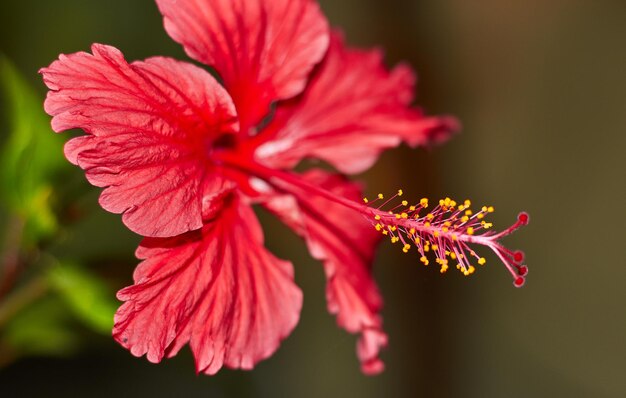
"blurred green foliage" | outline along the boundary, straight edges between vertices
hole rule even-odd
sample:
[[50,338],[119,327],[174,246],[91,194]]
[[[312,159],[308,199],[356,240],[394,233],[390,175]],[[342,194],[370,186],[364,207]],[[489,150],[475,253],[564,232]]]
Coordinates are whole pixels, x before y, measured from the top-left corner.
[[67,233],[63,233],[54,203],[61,186],[60,181],[70,169],[62,154],[63,139],[51,130],[49,119],[42,107],[43,100],[6,57],[0,57],[0,84],[8,131],[0,149],[0,200],[4,205],[5,216],[16,222],[7,223],[0,271],[2,294],[9,293],[6,297],[0,297],[0,348],[2,348],[0,364],[23,356],[36,355],[66,356],[76,352],[83,343],[85,327],[96,333],[110,335],[117,303],[112,289],[95,273],[73,262],[53,257],[47,250],[47,242],[57,244],[66,240]]
[[48,279],[52,288],[57,292],[75,316],[92,329],[106,335],[110,335],[113,325],[113,316],[117,307],[117,303],[114,298],[114,292],[97,276],[86,269],[73,264],[58,264],[48,272]]
[[24,221],[24,240],[28,243],[33,243],[42,238],[49,237],[56,231],[58,224],[53,211],[51,202],[53,194],[52,180],[62,170],[67,167],[67,162],[59,155],[62,150],[63,140],[51,131],[49,120],[42,108],[42,100],[6,58],[0,55],[0,85],[6,106],[6,112],[9,131],[6,140],[0,154],[0,197],[10,210]]
[[80,336],[78,331],[71,326],[72,319],[63,300],[59,297],[51,297],[38,301],[26,307],[15,316],[7,326],[3,334],[3,340],[6,345],[10,346],[15,356],[40,355],[66,356],[75,352],[79,348]]

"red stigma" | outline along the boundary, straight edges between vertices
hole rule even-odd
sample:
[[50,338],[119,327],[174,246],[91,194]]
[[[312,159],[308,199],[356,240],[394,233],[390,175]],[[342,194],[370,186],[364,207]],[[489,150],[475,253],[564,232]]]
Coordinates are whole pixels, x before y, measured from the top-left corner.
[[529,223],[529,216],[527,213],[523,212],[519,214],[518,217],[519,222],[525,225]]
[[517,266],[519,276],[523,276],[522,277],[528,274],[528,267],[524,265],[520,266]]

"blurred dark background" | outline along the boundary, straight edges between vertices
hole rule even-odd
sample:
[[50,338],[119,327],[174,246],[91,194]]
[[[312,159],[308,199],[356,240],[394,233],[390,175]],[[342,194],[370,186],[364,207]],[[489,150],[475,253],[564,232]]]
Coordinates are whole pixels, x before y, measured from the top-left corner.
[[[450,196],[496,206],[495,223],[501,227],[513,222],[518,211],[527,210],[532,224],[506,241],[508,247],[525,249],[530,272],[526,287],[515,290],[510,277],[493,257],[488,267],[469,280],[454,272],[442,277],[435,269],[420,267],[416,258],[383,243],[374,268],[387,304],[383,313],[391,344],[383,356],[388,368],[380,377],[365,377],[360,373],[354,351],[355,338],[338,329],[325,309],[323,272],[296,237],[268,217],[263,217],[269,247],[279,256],[295,262],[297,283],[304,289],[305,299],[300,324],[275,355],[250,372],[224,370],[215,377],[195,376],[189,352],[156,366],[131,356],[104,333],[98,333],[74,320],[67,321],[74,331],[47,350],[15,351],[5,346],[0,363],[2,397],[138,396],[285,397],[621,397],[626,396],[626,319],[624,311],[626,268],[624,257],[626,113],[626,1],[550,0],[423,0],[320,0],[333,25],[343,27],[352,45],[385,47],[389,64],[407,59],[418,71],[420,77],[418,101],[432,113],[451,113],[461,118],[464,132],[447,144],[430,151],[402,148],[386,153],[374,168],[360,177],[372,192],[392,192],[401,187],[414,198]],[[88,49],[93,41],[119,47],[130,61],[160,54],[187,60],[182,50],[165,34],[159,14],[152,0],[19,0],[0,1],[0,52],[10,59],[43,99],[44,87],[36,71],[62,54]],[[104,279],[104,288],[112,292],[130,283],[138,238],[125,230],[118,217],[96,207],[98,190],[87,185],[79,168],[67,170],[59,197],[75,199],[71,209],[63,209],[61,223],[71,224],[60,240],[47,243],[47,250],[67,257]],[[6,239],[12,232],[8,209],[2,209],[0,228]]]

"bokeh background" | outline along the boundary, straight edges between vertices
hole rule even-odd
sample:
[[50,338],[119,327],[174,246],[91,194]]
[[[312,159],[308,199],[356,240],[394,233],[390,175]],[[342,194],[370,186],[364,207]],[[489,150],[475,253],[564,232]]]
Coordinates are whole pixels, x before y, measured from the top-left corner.
[[[269,246],[278,256],[294,261],[297,281],[306,294],[300,324],[275,355],[251,372],[225,370],[215,377],[195,376],[189,352],[155,366],[132,356],[109,338],[106,320],[97,317],[114,307],[113,292],[130,283],[135,261],[132,255],[139,238],[124,229],[118,216],[106,213],[96,205],[98,190],[87,185],[80,170],[59,164],[64,161],[41,110],[26,110],[20,126],[31,129],[39,156],[23,163],[2,161],[5,191],[9,181],[44,178],[28,169],[40,159],[60,171],[48,188],[31,198],[33,204],[52,203],[51,214],[39,214],[41,226],[23,226],[9,199],[1,203],[0,219],[4,256],[16,254],[10,249],[21,242],[22,254],[33,266],[21,273],[8,299],[0,303],[0,384],[2,397],[138,396],[239,397],[621,397],[626,396],[625,238],[626,62],[626,1],[541,0],[320,0],[333,25],[342,27],[353,45],[385,47],[389,65],[405,59],[420,71],[419,102],[432,113],[452,113],[463,121],[464,132],[445,145],[430,151],[404,148],[388,152],[374,168],[358,178],[367,183],[371,193],[392,192],[401,187],[413,198],[451,196],[496,205],[495,225],[509,225],[520,209],[531,213],[531,224],[505,242],[511,247],[525,249],[530,272],[526,287],[515,290],[509,276],[494,258],[471,279],[452,272],[442,278],[435,269],[419,266],[417,259],[383,243],[376,259],[375,272],[386,301],[384,319],[391,341],[384,357],[388,368],[380,377],[363,377],[354,354],[355,338],[338,329],[325,309],[323,268],[309,257],[303,243],[272,219],[262,216]],[[32,101],[42,101],[45,89],[36,71],[62,54],[88,49],[92,42],[109,43],[123,50],[128,60],[163,54],[186,60],[183,51],[166,36],[152,0],[3,0],[0,4],[0,52],[16,66],[14,72],[3,59],[3,73],[20,73],[34,90]],[[7,147],[15,110],[4,95],[0,125],[0,145]],[[45,253],[65,259],[57,265]]]

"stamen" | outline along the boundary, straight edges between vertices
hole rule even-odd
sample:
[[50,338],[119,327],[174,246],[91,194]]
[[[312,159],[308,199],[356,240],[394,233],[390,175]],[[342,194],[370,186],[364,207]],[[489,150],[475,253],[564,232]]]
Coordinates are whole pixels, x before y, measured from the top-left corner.
[[[385,206],[404,193],[400,190],[378,207],[373,207],[374,203],[385,198],[381,192],[374,200],[363,199],[364,204],[339,196],[316,185],[310,183],[290,173],[268,168],[255,162],[246,162],[225,152],[216,158],[224,165],[262,179],[279,191],[296,195],[317,195],[361,214],[371,221],[374,228],[382,234],[390,237],[394,243],[400,241],[405,251],[407,242],[417,247],[421,262],[426,265],[430,263],[425,253],[434,253],[441,272],[445,273],[449,267],[447,257],[454,253],[458,262],[457,267],[464,275],[472,275],[476,268],[470,262],[473,258],[480,266],[486,263],[485,257],[480,257],[468,245],[478,245],[485,246],[494,252],[512,275],[516,287],[522,287],[529,269],[523,264],[524,256],[521,251],[512,251],[503,246],[498,240],[511,234],[529,222],[529,214],[519,213],[516,223],[498,233],[487,230],[494,225],[484,220],[485,216],[495,211],[494,206],[483,206],[479,212],[475,213],[470,209],[471,201],[466,200],[460,205],[450,198],[441,199],[436,207],[424,214],[429,205],[428,198],[422,198],[418,204],[408,206],[408,201],[402,201],[391,210],[386,210]],[[400,206],[404,209],[395,212]]]
[[[483,206],[476,214],[470,207],[472,201],[466,200],[460,205],[451,198],[441,199],[436,207],[427,213],[423,214],[428,205],[428,199],[424,198],[420,200],[419,205],[409,205],[408,201],[404,200],[390,211],[383,208],[394,200],[400,192],[375,209],[369,208],[375,222],[376,229],[384,234],[388,231],[394,231],[392,242],[402,241],[404,245],[402,251],[407,254],[412,244],[418,249],[421,264],[428,265],[429,261],[426,254],[432,251],[440,268],[440,273],[445,273],[449,268],[448,258],[457,262],[456,268],[466,276],[473,275],[478,265],[482,266],[486,265],[486,259],[477,255],[468,245],[478,245],[485,246],[494,252],[512,275],[515,287],[521,287],[524,283],[528,268],[522,264],[525,255],[520,251],[511,251],[500,244],[500,239],[511,234],[529,222],[527,213],[520,213],[517,222],[502,232],[496,233],[490,231],[494,224],[485,220],[486,216],[495,211],[494,206]],[[476,266],[469,261],[475,260]]]

